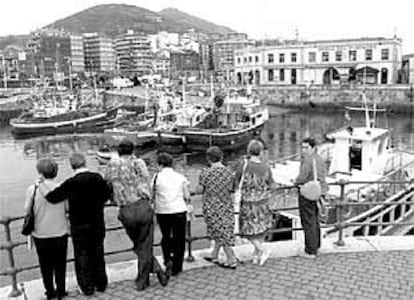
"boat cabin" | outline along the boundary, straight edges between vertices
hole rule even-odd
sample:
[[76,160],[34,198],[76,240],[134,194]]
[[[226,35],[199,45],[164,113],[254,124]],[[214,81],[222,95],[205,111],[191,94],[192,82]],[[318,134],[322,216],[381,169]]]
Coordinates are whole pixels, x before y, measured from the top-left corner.
[[336,174],[340,173],[345,174],[351,174],[355,169],[367,173],[378,173],[382,171],[387,160],[389,137],[387,129],[380,128],[358,127],[348,127],[329,134],[327,138],[334,139],[334,145],[332,151],[332,161],[330,165],[329,174]]

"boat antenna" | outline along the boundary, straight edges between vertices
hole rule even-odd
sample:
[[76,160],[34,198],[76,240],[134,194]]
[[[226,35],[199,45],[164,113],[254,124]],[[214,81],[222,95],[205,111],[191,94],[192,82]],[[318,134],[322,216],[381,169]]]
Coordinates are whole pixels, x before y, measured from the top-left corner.
[[365,109],[365,124],[366,128],[370,128],[371,127],[370,124],[370,118],[368,105],[365,92],[364,91],[361,95],[364,103]]

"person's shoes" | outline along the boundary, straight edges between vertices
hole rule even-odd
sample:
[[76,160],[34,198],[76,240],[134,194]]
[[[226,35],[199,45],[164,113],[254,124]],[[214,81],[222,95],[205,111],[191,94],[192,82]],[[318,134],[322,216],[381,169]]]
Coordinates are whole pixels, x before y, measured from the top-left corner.
[[259,265],[262,266],[263,266],[265,262],[266,262],[270,255],[271,251],[270,249],[265,249],[259,257]]
[[215,264],[219,264],[219,260],[217,258],[213,257],[203,257],[204,260],[211,263]]
[[230,263],[230,264],[226,262],[224,263],[218,263],[218,267],[219,265],[220,267],[229,269],[236,270],[237,268],[237,261],[236,261],[232,263]]
[[96,291],[100,292],[104,292],[106,290],[107,286],[106,285],[104,286],[96,286]]
[[315,254],[310,254],[304,251],[302,253],[302,251],[298,253],[298,256],[303,258],[310,259],[316,259],[317,257],[317,255]]
[[147,284],[141,284],[137,283],[136,285],[136,289],[139,291],[143,291],[144,290],[148,287],[150,286]]
[[158,270],[156,274],[157,274],[157,276],[159,283],[163,286],[167,286],[169,281],[169,277],[166,272],[162,271],[163,270]]
[[64,297],[68,296],[68,292],[66,291],[60,292],[60,291],[56,293],[56,296],[58,300],[62,300]]
[[167,277],[170,278],[172,273],[172,268],[173,264],[172,261],[167,261],[165,264],[165,272]]
[[177,276],[183,271],[181,270],[174,270],[176,271],[172,271],[171,275],[173,276]]

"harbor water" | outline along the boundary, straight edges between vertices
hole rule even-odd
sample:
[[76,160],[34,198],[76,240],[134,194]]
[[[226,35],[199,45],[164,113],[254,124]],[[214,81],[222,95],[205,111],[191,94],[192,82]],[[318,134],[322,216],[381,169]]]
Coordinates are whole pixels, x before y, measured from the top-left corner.
[[[66,135],[15,140],[12,135],[10,126],[0,127],[0,215],[15,216],[22,215],[25,192],[28,186],[33,183],[37,175],[35,165],[38,158],[47,155],[54,157],[59,165],[58,181],[62,181],[72,174],[68,160],[70,153],[74,151],[80,151],[86,154],[88,168],[102,173],[105,171],[105,166],[100,165],[96,159],[95,153],[103,143],[102,135],[98,134]],[[272,117],[266,125],[261,136],[266,146],[268,159],[273,160],[299,152],[302,139],[307,136],[314,136],[319,141],[324,141],[326,133],[353,122],[362,122],[364,116],[354,116],[351,122],[345,119],[343,113],[304,113],[282,112],[270,107]],[[409,151],[414,151],[414,115],[405,115],[388,115],[387,118],[381,117],[378,124],[392,129],[392,146]],[[193,186],[197,183],[198,175],[205,164],[204,154],[175,154],[176,168],[185,174]],[[37,263],[35,253],[27,254],[27,250],[16,249],[16,256],[22,253],[17,261],[18,265],[32,265]],[[156,168],[155,161],[156,149],[141,149],[142,155],[149,165],[150,172],[155,172]],[[108,234],[106,244],[107,250],[113,250],[111,240],[116,240],[116,247],[120,245],[124,248],[128,247],[129,242],[121,231],[115,239]],[[229,166],[234,167],[246,150],[244,148],[226,154],[225,161]],[[107,225],[117,223],[115,209],[110,209],[106,212]],[[39,277],[38,270],[34,270],[18,276],[23,279]],[[108,262],[133,258],[132,253],[126,255],[108,259]],[[19,225],[15,224],[12,229],[14,238],[22,239],[19,233]],[[4,253],[0,254],[2,266],[8,265]],[[0,286],[8,284],[8,279],[3,277],[0,281]],[[0,231],[0,238],[4,240],[3,227]],[[20,263],[23,258],[24,263]]]

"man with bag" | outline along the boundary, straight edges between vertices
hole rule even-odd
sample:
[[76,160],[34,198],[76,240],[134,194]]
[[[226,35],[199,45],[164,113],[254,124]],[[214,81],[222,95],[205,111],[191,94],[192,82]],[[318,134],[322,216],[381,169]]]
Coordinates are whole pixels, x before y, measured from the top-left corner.
[[299,255],[308,258],[316,258],[321,243],[320,238],[321,234],[318,216],[318,207],[317,203],[319,199],[327,190],[326,179],[326,165],[322,157],[317,152],[316,142],[314,138],[305,138],[302,142],[302,156],[299,174],[294,183],[300,186],[299,196],[299,209],[300,217],[305,239],[305,247],[304,252]]

